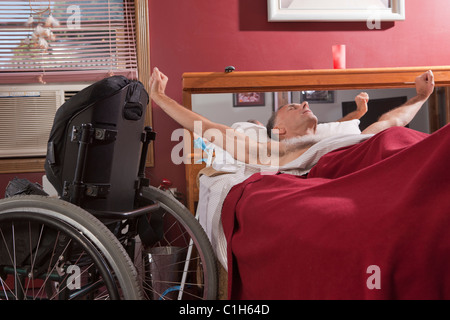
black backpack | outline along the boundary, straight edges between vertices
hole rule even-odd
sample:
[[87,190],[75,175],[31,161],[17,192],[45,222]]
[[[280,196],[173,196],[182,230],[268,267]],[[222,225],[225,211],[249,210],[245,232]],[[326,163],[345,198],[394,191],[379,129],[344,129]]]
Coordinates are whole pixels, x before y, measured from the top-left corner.
[[45,170],[47,178],[57,191],[61,198],[68,199],[73,191],[73,184],[82,129],[89,124],[91,135],[86,153],[86,159],[83,166],[83,200],[81,204],[82,208],[103,211],[124,211],[131,210],[133,206],[142,145],[146,109],[149,101],[149,97],[142,83],[134,80],[130,80],[123,76],[113,76],[97,82],[79,92],[65,103],[57,110],[48,142]]

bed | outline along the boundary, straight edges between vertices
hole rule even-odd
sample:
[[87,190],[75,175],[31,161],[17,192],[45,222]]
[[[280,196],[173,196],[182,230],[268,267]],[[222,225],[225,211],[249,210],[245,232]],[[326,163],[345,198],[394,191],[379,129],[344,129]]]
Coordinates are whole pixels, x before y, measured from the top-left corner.
[[[450,127],[439,128],[431,123],[433,134],[429,135],[404,128],[389,129],[373,137],[344,132],[317,144],[291,168],[282,168],[278,174],[268,174],[256,167],[236,168],[187,164],[186,168],[189,204],[190,209],[199,212],[201,222],[211,240],[227,284],[221,291],[223,296],[233,299],[425,299],[450,298],[450,280],[445,271],[448,267],[449,238],[446,234],[450,204],[446,197],[450,190],[446,165],[449,161]],[[411,79],[428,68],[300,71],[237,74],[232,77],[220,74],[185,74],[184,79],[185,106],[190,106],[190,94],[200,92],[234,92],[260,90],[289,90],[309,88],[320,89],[412,86]],[[449,85],[449,69],[445,67],[433,67],[437,86]],[[437,97],[431,97],[430,110],[437,104]]]

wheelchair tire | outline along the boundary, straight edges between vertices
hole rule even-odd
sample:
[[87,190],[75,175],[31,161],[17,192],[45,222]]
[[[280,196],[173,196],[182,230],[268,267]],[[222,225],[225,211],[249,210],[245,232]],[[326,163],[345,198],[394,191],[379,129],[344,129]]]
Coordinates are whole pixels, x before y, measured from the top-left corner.
[[[17,241],[14,235],[14,224],[25,223],[25,235],[26,230],[37,225],[42,230],[46,228],[63,235],[61,238],[76,239],[66,247],[72,254],[77,248],[81,248],[77,263],[83,263],[97,266],[93,273],[90,268],[88,272],[90,278],[93,278],[92,273],[96,274],[97,270],[106,270],[106,274],[98,272],[101,276],[98,287],[107,286],[108,282],[106,278],[110,279],[109,284],[116,288],[116,296],[106,294],[103,298],[133,300],[142,300],[142,292],[137,280],[137,273],[132,262],[123,247],[114,235],[95,217],[81,208],[62,200],[43,196],[28,195],[26,196],[17,196],[0,200],[0,254],[0,288],[4,291],[8,286],[5,265],[1,266],[1,260],[5,261],[5,255],[11,256],[11,244],[5,240],[5,235],[13,225],[12,240]],[[18,268],[16,260],[19,255],[14,252],[14,262],[10,276],[9,283],[12,279],[18,279]],[[78,295],[83,299],[94,298],[93,293],[85,294],[88,289],[84,288]],[[44,283],[47,291],[51,289],[49,285],[50,272],[48,272]],[[30,255],[29,261],[35,261],[40,249]],[[39,235],[38,245],[42,242],[43,235]],[[53,253],[49,263],[50,269],[53,259]],[[57,240],[53,240],[53,247],[56,247]],[[17,299],[17,297],[9,285],[13,296]],[[63,295],[59,294],[55,299],[61,299]],[[27,293],[24,293],[22,299],[27,298]],[[27,278],[26,273],[20,277]],[[32,238],[30,230],[28,238]],[[57,276],[55,271],[51,277]],[[61,285],[55,284],[58,289]],[[94,257],[90,261],[88,257]],[[28,269],[22,268],[29,272],[29,265]],[[46,295],[44,299],[50,298]],[[41,299],[43,297],[33,297]],[[30,251],[35,249],[26,249]],[[63,254],[58,257],[62,258]]]
[[189,241],[193,242],[193,247],[200,258],[201,262],[201,273],[203,288],[200,299],[212,300],[217,298],[218,274],[216,260],[211,244],[205,232],[197,220],[190,211],[170,194],[154,187],[142,187],[140,197],[153,203],[159,202],[160,206],[176,220],[183,228],[188,235]]

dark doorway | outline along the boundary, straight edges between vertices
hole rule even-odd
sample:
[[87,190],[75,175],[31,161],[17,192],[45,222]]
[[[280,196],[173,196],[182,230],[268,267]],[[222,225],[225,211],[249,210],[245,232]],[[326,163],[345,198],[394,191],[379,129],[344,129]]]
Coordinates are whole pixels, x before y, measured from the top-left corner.
[[[403,104],[407,101],[407,96],[402,96],[400,97],[386,98],[369,100],[368,107],[368,112],[359,120],[361,121],[360,126],[361,132],[370,125],[378,120],[380,116],[389,111]],[[343,116],[355,110],[356,110],[356,104],[353,100],[349,102],[342,102],[342,108]]]

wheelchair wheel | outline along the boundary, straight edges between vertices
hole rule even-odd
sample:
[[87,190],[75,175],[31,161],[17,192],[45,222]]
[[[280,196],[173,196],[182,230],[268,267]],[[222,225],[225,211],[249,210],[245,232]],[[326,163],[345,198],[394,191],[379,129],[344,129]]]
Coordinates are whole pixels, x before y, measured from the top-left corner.
[[137,274],[133,264],[117,238],[96,218],[81,208],[59,199],[42,196],[18,196],[0,200],[0,299],[42,299],[46,300],[97,299],[141,299],[142,295],[137,280]]
[[217,299],[217,273],[216,260],[209,239],[201,226],[187,208],[166,192],[153,187],[146,187],[141,189],[140,200],[141,204],[159,203],[161,209],[146,218],[158,220],[162,226],[162,231],[158,240],[152,245],[142,249],[143,264],[136,266],[141,275],[145,298],[158,300],[175,299],[193,300],[198,299]]

